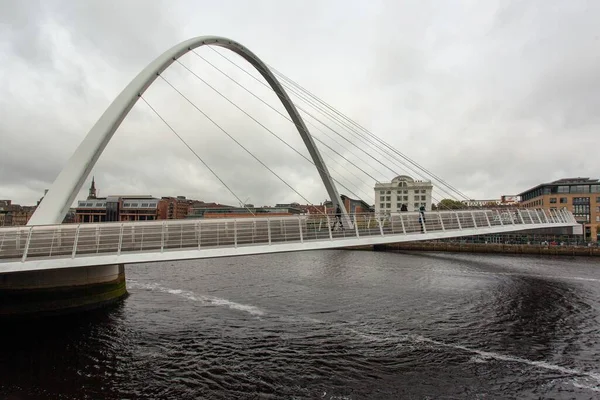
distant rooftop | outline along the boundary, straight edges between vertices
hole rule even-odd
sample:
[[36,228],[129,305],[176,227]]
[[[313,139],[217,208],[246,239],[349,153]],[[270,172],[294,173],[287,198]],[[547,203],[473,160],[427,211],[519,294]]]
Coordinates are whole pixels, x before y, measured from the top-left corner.
[[549,184],[579,184],[594,183],[598,182],[598,179],[591,179],[588,177],[582,178],[584,177],[579,177],[575,178],[565,178],[554,181]]

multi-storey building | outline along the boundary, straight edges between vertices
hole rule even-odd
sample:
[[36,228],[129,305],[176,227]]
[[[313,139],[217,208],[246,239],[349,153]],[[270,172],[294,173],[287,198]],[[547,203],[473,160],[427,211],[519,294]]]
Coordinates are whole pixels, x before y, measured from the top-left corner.
[[375,213],[393,213],[403,211],[418,211],[422,206],[427,210],[431,210],[433,184],[429,181],[419,181],[405,175],[399,175],[390,182],[380,183],[376,183],[374,188],[375,194]]
[[582,178],[566,178],[547,183],[540,184],[520,194],[522,200],[520,204],[525,207],[537,207],[547,209],[566,209],[572,212],[578,222],[582,224],[583,228],[583,233],[586,240],[598,240],[599,233],[598,228],[600,225],[600,183],[598,179]]
[[[353,199],[343,194],[340,196],[346,209],[349,214],[366,214],[372,212],[372,207],[368,204],[362,200],[358,199]],[[325,209],[326,213],[331,214],[335,214],[335,208],[331,201],[327,201],[323,204]]]
[[139,196],[131,195],[101,197],[97,197],[95,181],[93,177],[87,200],[78,201],[78,205],[75,211],[75,223],[82,223],[106,222],[125,221],[139,221],[154,220],[158,219],[158,207],[159,199],[146,195]]
[[105,198],[98,198],[79,201],[75,213],[75,223],[105,222],[126,221],[139,221],[154,220],[158,219],[158,205],[159,199],[149,196],[109,196]]
[[158,206],[159,212],[159,219],[182,219],[186,218],[189,212],[190,208],[194,202],[193,200],[189,200],[184,196],[179,196],[175,197],[162,197],[160,201]]
[[33,214],[36,208],[35,206],[22,206],[18,204],[14,204],[11,200],[0,200],[0,226],[21,226],[26,225],[29,220]]

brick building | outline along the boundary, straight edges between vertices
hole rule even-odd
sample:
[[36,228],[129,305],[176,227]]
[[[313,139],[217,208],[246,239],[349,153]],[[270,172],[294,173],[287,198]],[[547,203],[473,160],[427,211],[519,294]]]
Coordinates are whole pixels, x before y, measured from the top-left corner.
[[582,224],[584,237],[587,240],[591,240],[596,241],[600,235],[598,228],[600,225],[600,183],[598,179],[582,178],[581,177],[560,179],[549,183],[543,183],[525,191],[520,194],[521,200],[520,205],[526,207],[537,207],[545,209],[566,209],[572,212],[579,223]]
[[185,219],[189,213],[191,206],[196,202],[193,200],[189,200],[184,196],[179,196],[175,197],[162,197],[158,205],[158,219]]

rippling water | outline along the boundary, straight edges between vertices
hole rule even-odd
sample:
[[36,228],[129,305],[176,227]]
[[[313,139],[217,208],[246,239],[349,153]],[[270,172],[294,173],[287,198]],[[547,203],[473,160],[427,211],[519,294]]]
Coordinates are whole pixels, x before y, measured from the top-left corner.
[[430,253],[406,254],[351,251],[322,251],[222,259],[134,265],[126,267],[130,296],[116,307],[73,317],[1,326],[0,339],[0,398],[119,399],[165,398],[176,399],[226,399],[249,398],[264,399],[511,398],[600,398],[600,261],[582,258],[548,258]]

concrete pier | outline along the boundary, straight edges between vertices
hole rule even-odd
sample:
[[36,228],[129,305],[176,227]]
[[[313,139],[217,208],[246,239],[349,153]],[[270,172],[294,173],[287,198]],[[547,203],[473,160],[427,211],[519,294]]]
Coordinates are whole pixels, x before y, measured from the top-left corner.
[[99,307],[116,301],[127,294],[124,265],[111,265],[75,268],[34,271],[0,274],[0,317],[51,315],[71,312]]

